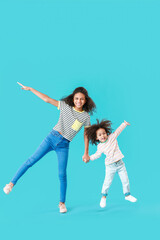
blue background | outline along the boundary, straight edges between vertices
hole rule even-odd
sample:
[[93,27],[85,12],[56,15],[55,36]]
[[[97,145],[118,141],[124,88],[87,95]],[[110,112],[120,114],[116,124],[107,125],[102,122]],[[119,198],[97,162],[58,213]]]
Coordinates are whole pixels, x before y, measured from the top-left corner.
[[[160,48],[160,35],[159,31],[160,17],[160,1],[152,0],[111,1],[95,0],[64,0],[18,0],[6,1],[1,0],[0,5],[0,98],[1,116],[0,120],[1,134],[0,144],[1,148],[0,187],[0,238],[5,239],[76,239],[96,239],[100,238],[123,239],[158,238],[160,216],[159,170],[160,166],[159,155],[159,128],[160,116],[159,112]],[[15,83],[18,81],[27,86],[31,86],[57,100],[71,93],[76,87],[81,86],[85,87],[97,105],[97,112],[90,118],[93,124],[96,119],[109,118],[113,123],[113,128],[116,129],[124,119],[132,123],[118,138],[120,148],[125,156],[124,160],[128,171],[132,194],[138,198],[138,202],[133,204],[124,200],[120,179],[115,175],[108,197],[106,209],[100,209],[99,205],[101,188],[104,178],[104,156],[92,163],[85,164],[81,161],[84,149],[83,136],[83,130],[79,133],[71,144],[68,168],[68,185],[67,200],[68,214],[60,215],[58,211],[59,191],[59,186],[56,154],[52,152],[47,155],[21,178],[11,194],[6,196],[1,189],[8,183],[19,167],[35,150],[56,123],[60,114],[55,107],[44,102],[30,92],[24,91]],[[96,146],[90,146],[90,154],[96,151]]]

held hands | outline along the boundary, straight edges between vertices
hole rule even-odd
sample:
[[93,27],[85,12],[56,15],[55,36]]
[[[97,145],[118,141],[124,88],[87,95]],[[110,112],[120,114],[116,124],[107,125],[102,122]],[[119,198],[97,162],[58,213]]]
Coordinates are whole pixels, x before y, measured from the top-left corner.
[[29,90],[30,92],[31,88],[32,87],[29,87],[25,86],[18,82],[17,83],[21,86],[23,87],[21,89],[25,90]]
[[126,125],[130,125],[130,123],[124,120],[124,122]]
[[82,158],[85,163],[88,163],[90,160],[90,158],[88,154],[84,154]]

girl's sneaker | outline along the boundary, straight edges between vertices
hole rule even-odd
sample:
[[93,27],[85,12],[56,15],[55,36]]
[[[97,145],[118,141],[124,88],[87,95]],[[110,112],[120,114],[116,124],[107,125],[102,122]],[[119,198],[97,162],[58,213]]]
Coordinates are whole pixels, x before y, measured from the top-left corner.
[[67,212],[67,208],[66,208],[65,204],[61,203],[59,205],[60,213],[66,213]]
[[100,203],[100,207],[102,208],[106,207],[106,198],[102,197]]
[[131,202],[136,202],[138,200],[136,198],[130,195],[126,196],[125,195],[125,200],[127,200]]
[[3,191],[7,194],[9,194],[11,192],[12,188],[13,187],[9,184],[5,184],[7,185],[3,188]]

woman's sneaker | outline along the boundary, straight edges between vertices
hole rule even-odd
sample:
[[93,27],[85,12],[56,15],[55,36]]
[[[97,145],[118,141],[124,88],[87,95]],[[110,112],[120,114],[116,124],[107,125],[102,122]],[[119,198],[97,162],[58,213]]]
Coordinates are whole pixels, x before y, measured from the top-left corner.
[[138,200],[136,198],[130,195],[126,196],[125,195],[125,200],[127,200],[131,202],[136,202]]
[[7,194],[9,194],[11,192],[12,188],[13,187],[9,184],[5,184],[7,185],[3,188],[3,191]]
[[59,205],[60,213],[66,213],[67,212],[67,208],[66,208],[65,204],[61,203]]
[[106,198],[102,197],[100,203],[100,207],[102,208],[106,207]]

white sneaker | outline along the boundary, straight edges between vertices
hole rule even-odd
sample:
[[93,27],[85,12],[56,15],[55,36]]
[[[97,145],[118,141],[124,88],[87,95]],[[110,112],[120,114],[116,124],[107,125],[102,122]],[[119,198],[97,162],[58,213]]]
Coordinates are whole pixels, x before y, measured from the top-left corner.
[[100,207],[102,208],[106,207],[106,198],[102,197],[100,203]]
[[13,187],[9,184],[5,184],[7,185],[3,188],[3,191],[7,194],[9,194],[11,192],[12,188]]
[[63,203],[59,204],[60,213],[66,213],[67,212],[67,208],[66,208],[65,204],[61,204]]
[[136,198],[130,195],[126,196],[125,195],[125,200],[127,200],[131,202],[136,202],[138,200]]

